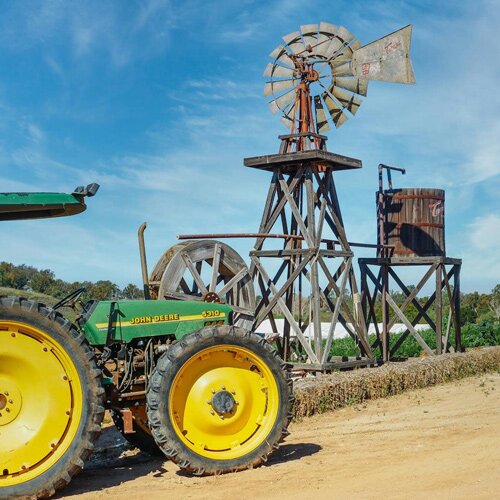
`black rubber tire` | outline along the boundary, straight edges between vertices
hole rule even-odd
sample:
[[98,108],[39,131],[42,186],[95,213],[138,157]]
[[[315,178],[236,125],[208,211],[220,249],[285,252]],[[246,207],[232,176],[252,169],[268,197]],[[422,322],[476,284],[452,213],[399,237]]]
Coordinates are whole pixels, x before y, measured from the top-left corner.
[[111,410],[111,414],[116,427],[125,439],[133,446],[153,456],[163,456],[163,453],[156,443],[151,433],[146,432],[136,421],[133,417],[133,427],[134,433],[124,433],[123,419],[121,413],[116,410]]
[[[174,462],[182,469],[194,475],[213,475],[253,468],[263,463],[288,434],[287,428],[290,421],[293,398],[292,384],[287,367],[270,344],[261,337],[238,327],[223,325],[203,328],[182,338],[160,357],[151,378],[147,395],[147,408],[149,425],[155,440],[166,456]],[[256,449],[242,457],[229,460],[211,460],[196,453],[185,445],[178,437],[169,416],[168,405],[172,383],[181,366],[197,353],[206,348],[221,344],[237,345],[255,352],[268,366],[275,377],[278,387],[280,401],[278,415],[273,427],[268,435]]]
[[10,487],[0,487],[0,499],[10,499],[25,498],[34,499],[50,497],[58,490],[66,486],[81,470],[93,451],[95,442],[100,434],[101,424],[104,414],[104,390],[101,383],[101,371],[97,366],[94,352],[89,346],[82,333],[70,322],[59,313],[46,307],[42,304],[17,297],[0,298],[0,320],[17,321],[37,328],[49,335],[63,347],[71,358],[78,372],[82,384],[83,400],[82,415],[75,438],[64,455],[50,469],[30,480]]

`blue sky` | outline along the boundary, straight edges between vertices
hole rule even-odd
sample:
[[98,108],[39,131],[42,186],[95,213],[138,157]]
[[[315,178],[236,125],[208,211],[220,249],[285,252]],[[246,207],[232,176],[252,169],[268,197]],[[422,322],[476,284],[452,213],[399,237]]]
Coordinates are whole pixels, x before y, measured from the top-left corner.
[[[150,267],[179,233],[257,231],[270,174],[242,167],[242,157],[278,152],[277,136],[287,130],[270,114],[262,91],[268,55],[284,35],[304,24],[325,21],[346,26],[364,44],[408,24],[413,24],[412,57],[417,82],[416,86],[371,82],[367,98],[354,119],[329,134],[328,150],[362,159],[362,171],[339,173],[336,181],[348,236],[353,241],[374,242],[376,230],[374,195],[377,184],[376,168],[379,162],[407,167],[407,176],[396,180],[398,186],[446,188],[447,255],[463,258],[462,290],[489,291],[500,279],[500,216],[499,205],[500,139],[500,36],[500,1],[493,1],[268,1],[65,1],[3,2],[0,17],[0,191],[70,191],[78,185],[97,182],[102,186],[84,214],[72,218],[2,224],[3,243],[0,259],[54,270],[57,276],[67,280],[110,279],[120,285],[141,280],[135,231],[143,221],[148,221],[147,246]],[[246,259],[251,239],[231,243]]]

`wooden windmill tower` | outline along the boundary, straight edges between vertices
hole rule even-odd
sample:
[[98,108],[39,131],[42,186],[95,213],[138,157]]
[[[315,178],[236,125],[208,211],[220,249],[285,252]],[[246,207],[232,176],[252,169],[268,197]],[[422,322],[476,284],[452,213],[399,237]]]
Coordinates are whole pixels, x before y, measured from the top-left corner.
[[[250,255],[250,273],[257,288],[258,299],[255,311],[254,329],[268,318],[277,338],[284,359],[295,361],[309,369],[330,369],[337,363],[329,354],[336,326],[340,323],[357,343],[363,356],[352,364],[369,364],[374,361],[361,308],[361,302],[353,266],[353,244],[348,241],[335,186],[334,175],[336,171],[362,168],[361,161],[329,152],[326,148],[326,136],[321,134],[330,129],[329,120],[338,128],[357,111],[367,91],[369,79],[401,83],[415,83],[409,56],[411,25],[363,47],[346,28],[323,23],[300,26],[300,30],[283,37],[285,44],[278,46],[270,55],[274,61],[267,66],[264,75],[270,80],[265,84],[264,93],[272,97],[270,108],[273,113],[282,112],[282,121],[290,130],[289,134],[280,136],[280,153],[244,159],[245,166],[266,170],[271,173],[271,181],[256,241]],[[329,325],[325,332],[321,329],[326,320]]]

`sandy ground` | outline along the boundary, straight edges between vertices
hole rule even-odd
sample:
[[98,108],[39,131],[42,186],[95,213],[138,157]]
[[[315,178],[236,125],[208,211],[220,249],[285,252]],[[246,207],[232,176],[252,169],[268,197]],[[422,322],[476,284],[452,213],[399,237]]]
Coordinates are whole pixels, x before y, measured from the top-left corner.
[[265,466],[253,470],[216,477],[196,478],[184,475],[173,463],[149,458],[143,453],[120,457],[118,448],[111,448],[104,460],[102,455],[90,462],[88,468],[58,497],[85,499],[130,499],[139,500],[201,498],[215,499],[294,498],[475,498],[500,498],[500,374],[471,378],[455,383],[417,391],[307,419],[291,426],[291,435]]

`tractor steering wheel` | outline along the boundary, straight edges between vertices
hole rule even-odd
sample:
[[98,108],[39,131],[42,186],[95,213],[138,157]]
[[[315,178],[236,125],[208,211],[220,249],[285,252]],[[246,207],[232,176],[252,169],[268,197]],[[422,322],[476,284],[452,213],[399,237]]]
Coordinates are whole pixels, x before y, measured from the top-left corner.
[[51,308],[55,310],[56,310],[62,307],[67,306],[73,308],[74,308],[76,302],[80,297],[86,290],[86,288],[82,287],[74,291],[70,293],[70,294],[59,301]]

